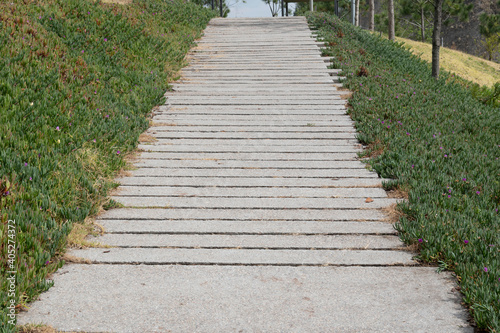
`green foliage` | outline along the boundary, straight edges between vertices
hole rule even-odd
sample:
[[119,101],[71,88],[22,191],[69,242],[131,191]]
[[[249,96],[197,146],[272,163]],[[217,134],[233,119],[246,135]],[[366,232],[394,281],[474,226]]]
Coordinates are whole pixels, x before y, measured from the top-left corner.
[[[6,290],[9,265],[7,260],[8,220],[16,220],[16,305],[21,306],[49,287],[45,277],[62,265],[57,256],[64,250],[65,241],[73,223],[83,221],[88,215],[96,213],[109,189],[113,187],[112,178],[124,165],[123,155],[135,147],[139,136],[148,126],[147,115],[154,106],[161,103],[169,81],[184,64],[184,57],[214,13],[198,6],[178,0],[138,0],[130,5],[107,5],[88,0],[40,0],[35,5],[28,1],[11,0],[0,3],[0,176],[1,211],[0,238],[2,290]],[[6,316],[7,293],[1,292],[0,297],[2,330],[10,330]]]
[[[489,60],[492,60],[496,53],[500,52],[500,13],[496,13],[492,14],[482,13],[480,17],[480,33],[485,39],[483,42],[487,52]],[[500,7],[500,1],[497,5],[497,7]]]
[[500,82],[497,82],[494,86],[490,88],[486,86],[481,86],[477,84],[474,84],[470,87],[472,95],[477,99],[483,103],[495,107],[500,108]]
[[[349,102],[352,107],[349,111],[364,142],[383,152],[370,160],[370,165],[383,178],[395,180],[384,183],[386,187],[399,186],[408,190],[408,201],[397,206],[404,215],[395,226],[406,244],[416,244],[420,248],[419,259],[438,264],[440,270],[449,269],[454,271],[460,283],[465,302],[469,304],[477,325],[495,331],[500,331],[500,206],[500,112],[498,108],[480,103],[464,86],[456,82],[453,76],[444,72],[438,80],[433,79],[428,64],[406,50],[402,45],[373,35],[324,13],[308,13],[308,19],[330,46],[324,52],[336,59],[333,67],[342,69],[345,76],[344,86],[354,92]],[[361,66],[367,69],[368,76],[356,76]],[[343,32],[343,37],[339,38],[339,31]],[[365,53],[358,52],[361,47]]]

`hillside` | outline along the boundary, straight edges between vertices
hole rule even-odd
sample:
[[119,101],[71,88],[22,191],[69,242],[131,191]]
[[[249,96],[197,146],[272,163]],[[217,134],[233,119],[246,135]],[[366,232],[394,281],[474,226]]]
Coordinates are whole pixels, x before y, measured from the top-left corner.
[[[67,236],[74,225],[78,225],[107,205],[105,197],[115,185],[112,179],[125,164],[124,157],[137,146],[139,135],[149,126],[148,113],[164,100],[164,94],[179,69],[185,65],[185,56],[214,13],[194,4],[180,0],[137,0],[126,6],[96,2],[92,0],[42,0],[36,1],[8,0],[0,3],[0,217],[0,238],[2,289],[10,292],[0,294],[0,332],[10,332],[14,326],[7,315],[17,311],[52,284],[45,278],[63,265],[59,256],[64,252]],[[15,283],[9,283],[10,276]]]
[[367,147],[360,156],[369,158],[368,165],[386,180],[385,187],[408,199],[396,206],[398,223],[394,224],[402,240],[418,252],[416,257],[424,263],[435,265],[438,271],[451,271],[456,278],[464,303],[468,305],[477,327],[500,333],[500,307],[498,301],[500,297],[500,184],[499,180],[500,138],[500,116],[498,108],[484,105],[472,96],[471,91],[448,76],[444,70],[438,81],[432,77],[429,64],[407,50],[404,46],[363,30],[326,13],[310,13],[307,17],[327,46],[323,54],[334,58],[333,68],[340,68],[346,77],[342,84],[353,93],[349,101],[351,115],[355,123],[359,140]]
[[[489,87],[493,86],[496,82],[500,82],[500,64],[467,54],[459,51],[444,47],[440,48],[440,65],[442,69],[456,74],[465,79],[481,85],[485,85]],[[404,38],[396,37],[397,41],[402,42],[415,54],[419,56],[424,60],[428,62],[431,62],[432,45]]]

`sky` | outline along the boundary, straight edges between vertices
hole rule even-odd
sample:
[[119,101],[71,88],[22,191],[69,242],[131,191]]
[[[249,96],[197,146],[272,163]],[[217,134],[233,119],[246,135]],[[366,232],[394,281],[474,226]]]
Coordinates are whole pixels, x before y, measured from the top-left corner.
[[[242,0],[237,1],[233,0],[229,0],[230,6],[230,12],[228,16],[232,18],[241,17],[271,17],[271,13],[268,5],[262,0],[246,0],[246,3],[243,3]],[[292,15],[295,4],[289,3],[289,15]],[[281,16],[281,9],[279,13]]]

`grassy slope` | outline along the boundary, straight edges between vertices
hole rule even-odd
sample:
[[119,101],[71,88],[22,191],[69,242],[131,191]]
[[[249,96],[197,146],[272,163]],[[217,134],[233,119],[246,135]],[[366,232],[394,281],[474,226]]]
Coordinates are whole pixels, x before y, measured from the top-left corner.
[[454,271],[461,287],[465,302],[469,304],[477,325],[500,333],[500,177],[500,110],[480,103],[472,97],[469,91],[444,72],[439,80],[431,78],[429,65],[397,44],[370,34],[325,13],[308,14],[309,21],[319,28],[319,33],[330,46],[323,53],[335,57],[334,68],[342,68],[347,78],[344,85],[354,93],[349,102],[352,107],[349,111],[356,124],[359,139],[370,147],[364,153],[371,158],[369,163],[382,178],[394,179],[386,184],[386,188],[397,188],[408,193],[408,201],[397,206],[404,215],[396,225],[403,242],[418,246],[421,260],[438,264],[440,268]]
[[[489,87],[493,86],[496,82],[500,82],[500,64],[477,57],[455,50],[444,47],[440,49],[440,67],[445,70],[453,73],[465,79],[481,85],[485,85]],[[424,60],[431,63],[431,57],[432,45],[404,38],[396,37],[397,42],[402,42],[415,54],[419,56]]]
[[[74,222],[81,222],[88,216],[96,213],[110,189],[117,185],[112,183],[115,173],[125,165],[123,156],[136,147],[138,137],[148,126],[147,116],[153,107],[161,103],[169,82],[184,63],[184,56],[214,13],[195,5],[179,0],[137,0],[132,4],[124,6],[98,3],[91,0],[11,0],[0,3],[0,216],[0,270],[2,277],[0,329],[8,331],[6,303],[12,299],[19,308],[51,285],[45,281],[46,276],[62,265],[58,256],[64,249],[67,236]],[[15,298],[7,297],[7,277],[10,263],[16,272],[16,293]],[[12,263],[7,261],[8,239],[16,239],[15,257]],[[16,237],[9,237],[7,224],[9,219],[16,221]]]

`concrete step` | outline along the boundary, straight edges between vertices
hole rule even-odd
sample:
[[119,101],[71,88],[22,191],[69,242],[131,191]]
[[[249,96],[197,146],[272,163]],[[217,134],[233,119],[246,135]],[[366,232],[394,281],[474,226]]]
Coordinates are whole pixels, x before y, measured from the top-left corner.
[[69,251],[70,255],[85,259],[94,263],[109,264],[125,264],[174,265],[184,264],[213,265],[266,265],[289,266],[323,266],[328,265],[359,266],[416,265],[412,258],[412,253],[403,251],[383,250],[266,250],[254,249],[250,250],[244,249],[181,249],[159,248],[111,248],[107,249],[97,248],[89,248]]
[[189,153],[167,152],[141,152],[138,156],[142,159],[164,159],[203,160],[229,160],[252,161],[349,161],[358,160],[357,155],[353,153],[198,153],[195,155]]
[[137,196],[112,196],[111,198],[126,207],[179,208],[190,208],[242,209],[318,209],[322,210],[337,209],[377,209],[386,207],[394,204],[402,200],[387,198],[375,198],[370,202],[366,202],[365,198],[304,198],[248,197],[180,197],[158,196],[150,196],[141,195]]
[[139,220],[180,220],[235,220],[239,221],[256,220],[264,220],[271,221],[278,220],[301,221],[380,221],[387,219],[385,214],[379,209],[347,209],[339,210],[283,209],[279,210],[273,209],[229,209],[191,209],[133,208],[121,208],[107,211],[100,215],[102,219]]
[[378,179],[377,175],[365,169],[269,169],[235,168],[231,169],[211,168],[194,169],[188,168],[140,168],[130,171],[131,175],[138,176],[145,176],[149,177],[154,176],[159,178],[162,177],[243,177],[266,178],[277,178],[281,177],[286,178],[290,177],[295,178],[371,178]]
[[[229,160],[221,160],[217,161],[213,160],[165,160],[152,159],[148,160],[143,160],[135,163],[134,166],[138,168],[191,168],[195,169],[206,168],[242,168],[246,169],[250,168],[269,169],[365,169],[366,165],[365,165],[359,161],[251,161]],[[303,170],[303,172],[308,172],[307,170]]]
[[188,125],[174,124],[170,122],[153,121],[151,130],[160,132],[161,131],[184,132],[188,131],[193,132],[207,133],[211,132],[256,133],[264,133],[268,132],[277,133],[355,133],[355,129],[351,125],[319,126],[315,123],[307,123],[304,125],[297,125],[279,126],[267,124],[262,125],[250,126],[247,123],[245,126],[232,124],[234,125],[217,126],[213,123],[211,126],[197,125]]
[[208,332],[312,332],[474,332],[467,324],[467,316],[459,304],[460,293],[452,292],[454,285],[444,272],[437,275],[434,267],[357,267],[216,266],[86,265],[66,265],[55,278],[55,287],[40,296],[42,300],[20,315],[19,324],[30,322],[50,324],[62,331],[107,332],[135,333],[140,332]]
[[402,249],[403,245],[397,236],[387,235],[376,236],[372,235],[249,235],[219,234],[215,235],[205,234],[143,234],[127,233],[123,234],[106,234],[102,236],[91,238],[90,241],[121,248],[165,248],[220,249],[224,248],[231,249],[243,249],[320,250],[339,250],[343,249],[374,250]]
[[153,136],[157,139],[185,139],[222,140],[238,139],[243,140],[249,139],[256,140],[262,140],[290,141],[294,142],[301,139],[305,141],[308,140],[314,140],[318,144],[325,142],[328,144],[336,144],[347,139],[352,140],[356,140],[356,134],[352,132],[314,133],[315,132],[305,133],[262,132],[198,132],[166,131],[159,131],[153,127],[149,129],[147,133]]
[[289,221],[279,220],[271,221],[254,220],[244,221],[222,220],[119,220],[101,219],[96,222],[109,234],[116,233],[122,234],[126,233],[141,234],[181,234],[200,235],[205,236],[206,234],[259,235],[344,235],[349,234],[354,235],[395,235],[396,232],[390,223],[382,222],[372,222],[336,221],[332,222],[326,221]]
[[252,187],[256,186],[265,187],[298,187],[309,188],[348,187],[359,187],[363,188],[368,187],[381,187],[381,179],[377,178],[295,178],[291,177],[287,178],[224,177],[167,177],[141,176],[135,177],[132,176],[124,178],[119,178],[115,181],[123,185],[138,186],[178,186],[182,187],[187,186],[196,187],[200,186],[233,187]]
[[334,145],[339,146],[353,146],[360,143],[357,139],[343,139],[329,140],[325,139],[321,140],[305,139],[275,139],[261,138],[219,139],[212,138],[208,139],[186,138],[175,139],[167,138],[157,138],[157,140],[153,143],[156,145],[182,145],[186,146],[191,145],[209,145],[232,146],[259,146],[257,147],[264,146],[276,147],[287,146],[298,146],[298,145],[311,147],[326,146],[330,146]]
[[[311,147],[307,146],[259,146],[221,146],[201,145],[197,146],[179,145],[150,145],[142,144],[138,146],[138,148],[145,151],[168,152],[194,152],[198,153],[209,152],[218,152],[237,153],[248,152],[246,153],[255,152],[266,152],[295,153],[306,153],[311,151]],[[360,147],[356,146],[315,146],[314,151],[318,153],[355,153],[360,152]]]
[[276,187],[208,187],[156,186],[146,186],[122,186],[114,192],[114,196],[147,196],[188,197],[250,197],[269,198],[273,197],[318,198],[387,198],[385,190],[378,188],[311,188],[289,187],[284,188]]
[[183,121],[196,121],[205,120],[216,121],[243,121],[250,121],[289,122],[303,122],[306,124],[313,124],[316,122],[352,122],[351,118],[347,115],[343,114],[335,115],[289,115],[285,114],[265,115],[260,115],[257,117],[251,114],[225,115],[211,114],[207,117],[207,115],[187,114],[175,114],[166,112],[164,113],[159,113],[154,116],[154,120],[168,119],[174,121],[180,120]]

